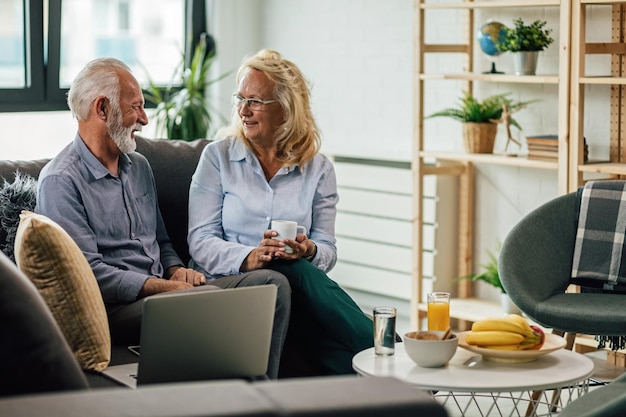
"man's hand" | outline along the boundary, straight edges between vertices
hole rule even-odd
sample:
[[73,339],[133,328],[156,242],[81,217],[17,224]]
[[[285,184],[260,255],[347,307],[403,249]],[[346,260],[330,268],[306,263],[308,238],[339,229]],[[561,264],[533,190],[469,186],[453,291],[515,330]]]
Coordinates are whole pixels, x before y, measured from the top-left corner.
[[192,269],[177,266],[173,267],[169,267],[164,276],[171,281],[177,281],[189,283],[193,286],[198,286],[206,284],[206,280],[205,276],[201,273]]
[[164,292],[179,290],[188,289],[194,286],[186,282],[178,281],[173,281],[155,277],[150,277],[145,281],[143,286],[137,298],[143,298],[152,295]]

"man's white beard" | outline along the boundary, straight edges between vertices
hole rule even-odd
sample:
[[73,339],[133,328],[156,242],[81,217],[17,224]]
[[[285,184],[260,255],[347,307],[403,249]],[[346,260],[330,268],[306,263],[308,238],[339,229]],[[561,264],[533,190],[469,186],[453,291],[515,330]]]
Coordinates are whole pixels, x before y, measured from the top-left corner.
[[111,116],[107,121],[107,126],[111,137],[118,147],[121,153],[127,154],[136,150],[136,143],[132,136],[133,130],[141,131],[141,125],[135,125],[128,127],[123,127],[123,119],[121,113],[118,108],[113,108]]

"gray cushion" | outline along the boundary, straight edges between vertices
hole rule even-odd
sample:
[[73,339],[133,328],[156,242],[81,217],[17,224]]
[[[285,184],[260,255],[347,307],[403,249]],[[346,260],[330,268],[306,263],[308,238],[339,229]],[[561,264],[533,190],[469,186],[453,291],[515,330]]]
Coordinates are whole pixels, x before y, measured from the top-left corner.
[[33,285],[6,256],[0,253],[0,318],[1,322],[0,331],[0,396],[42,392],[83,389],[88,387],[86,379],[74,357],[51,313]]
[[16,171],[29,175],[37,179],[41,170],[50,159],[40,159],[38,160],[0,160],[0,179],[3,178],[12,183]]
[[153,170],[157,187],[159,206],[170,238],[179,257],[187,264],[190,259],[187,242],[188,218],[188,201],[191,179],[203,150],[210,141],[202,139],[189,142],[181,140],[147,139],[136,136],[137,150],[147,158]]

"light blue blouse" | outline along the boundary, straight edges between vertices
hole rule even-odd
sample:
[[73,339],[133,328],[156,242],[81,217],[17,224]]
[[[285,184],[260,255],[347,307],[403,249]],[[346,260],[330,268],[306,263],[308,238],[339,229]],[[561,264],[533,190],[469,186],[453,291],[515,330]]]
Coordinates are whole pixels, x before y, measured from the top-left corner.
[[189,224],[188,243],[193,267],[203,272],[209,279],[240,273],[240,266],[250,252],[258,246],[272,219],[291,220],[306,228],[308,237],[317,245],[317,252],[311,263],[326,272],[333,268],[337,259],[335,231],[336,206],[338,198],[334,168],[329,158],[319,154],[301,168],[294,166],[281,168],[268,183],[257,158],[240,139],[227,138],[210,144],[204,149],[191,183],[189,201]]

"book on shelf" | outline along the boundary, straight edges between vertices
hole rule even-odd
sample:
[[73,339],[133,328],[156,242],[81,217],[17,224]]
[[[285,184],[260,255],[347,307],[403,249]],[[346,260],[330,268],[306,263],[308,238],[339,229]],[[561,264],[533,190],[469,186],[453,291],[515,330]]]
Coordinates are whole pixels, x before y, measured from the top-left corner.
[[546,161],[557,162],[558,160],[557,156],[551,157],[538,156],[534,156],[528,155],[527,159],[528,158],[530,160],[535,160]]
[[558,158],[558,151],[557,149],[553,150],[530,150],[529,148],[528,157],[530,159],[536,159],[540,158],[542,159],[557,160]]
[[545,135],[531,135],[526,137],[527,145],[548,146],[553,146],[558,147],[558,135],[554,134],[547,134]]
[[[543,135],[530,135],[526,137],[528,152],[528,159],[537,159],[554,161],[558,159],[558,135],[554,134],[545,134]],[[588,146],[586,142],[586,138],[584,138],[584,162],[588,162]]]
[[529,144],[528,146],[528,150],[531,151],[531,150],[546,151],[556,151],[558,150],[558,146],[540,145],[533,145]]
[[536,159],[552,161],[558,160],[558,135],[554,134],[545,134],[543,135],[530,135],[526,137],[528,152],[528,159]]

